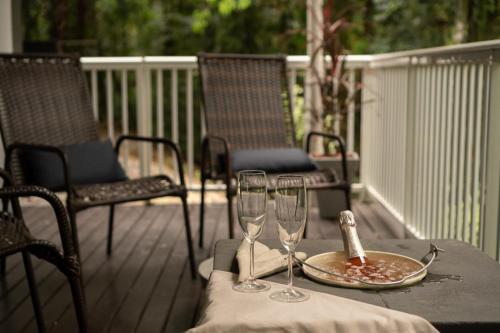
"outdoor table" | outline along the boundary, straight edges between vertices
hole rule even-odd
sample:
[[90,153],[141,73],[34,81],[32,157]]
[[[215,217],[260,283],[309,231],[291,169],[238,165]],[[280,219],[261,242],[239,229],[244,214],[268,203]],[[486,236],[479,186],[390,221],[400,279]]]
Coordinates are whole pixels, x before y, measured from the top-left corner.
[[[378,291],[350,289],[321,284],[306,277],[299,269],[295,269],[294,285],[307,289],[335,295],[417,315],[427,319],[441,332],[500,332],[500,264],[469,244],[453,240],[431,240],[398,239],[378,240],[362,240],[365,250],[375,250],[399,253],[419,260],[428,250],[431,242],[447,251],[440,254],[428,271],[427,277],[421,282],[413,286],[396,289]],[[242,240],[220,240],[215,247],[214,269],[236,273],[238,269],[235,254]],[[304,251],[310,256],[325,252],[344,250],[342,240],[319,240],[303,239],[296,251]],[[264,278],[267,280],[283,284],[287,284],[287,273],[283,272]],[[272,248],[283,249],[278,240],[260,240]]]

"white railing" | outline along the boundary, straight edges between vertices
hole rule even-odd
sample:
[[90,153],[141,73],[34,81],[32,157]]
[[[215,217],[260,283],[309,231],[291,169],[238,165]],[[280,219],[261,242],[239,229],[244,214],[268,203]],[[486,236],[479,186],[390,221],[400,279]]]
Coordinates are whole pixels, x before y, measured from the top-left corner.
[[[181,144],[187,163],[186,174],[188,185],[192,190],[198,188],[195,177],[195,137],[201,137],[204,132],[204,124],[195,128],[195,118],[202,122],[200,103],[194,108],[195,102],[199,101],[199,95],[194,97],[194,92],[198,85],[193,86],[193,81],[198,79],[196,57],[192,56],[148,56],[144,57],[81,57],[82,66],[88,74],[95,118],[104,126],[110,139],[115,139],[118,134],[134,132],[143,135],[165,136],[165,125],[170,126],[170,139]],[[305,103],[297,103],[299,98],[307,98],[307,86],[304,82],[309,59],[307,56],[288,56],[289,86],[294,107],[303,107],[302,114],[306,113]],[[347,146],[349,151],[354,151],[356,145],[355,124],[355,106],[353,101],[346,118]],[[149,145],[139,145],[140,175],[150,175],[152,167],[153,153]],[[359,71],[367,62],[367,56],[348,56],[346,65],[351,81],[351,90],[355,89],[355,71]],[[165,163],[164,150],[158,146],[156,154],[159,169],[163,170]],[[129,170],[129,148],[127,145],[124,161],[125,167]],[[129,97],[135,91],[135,103],[130,103]],[[131,126],[131,116],[135,117],[136,127]],[[309,124],[305,120],[303,132],[307,132]],[[180,116],[186,121],[180,124]],[[195,131],[202,135],[195,135]]]
[[500,144],[500,106],[498,94],[500,90],[500,40],[486,42],[389,54],[374,56],[368,68],[363,71],[363,106],[361,138],[362,183],[369,192],[381,202],[403,223],[418,236],[424,238],[452,238],[462,240],[480,247],[494,257],[499,258],[499,232]]
[[[423,238],[453,238],[466,241],[481,248],[498,260],[500,253],[500,106],[500,66],[499,55],[500,41],[494,41],[370,56],[347,56],[346,65],[353,93],[355,71],[362,71],[362,105],[350,105],[344,126],[348,150],[353,151],[360,139],[361,153],[361,182],[364,188],[415,234]],[[88,72],[95,115],[112,139],[119,133],[135,132],[139,134],[165,136],[165,125],[169,126],[171,139],[180,143],[187,161],[187,179],[191,189],[198,188],[195,175],[195,146],[204,132],[197,88],[197,75],[196,56],[182,57],[144,57],[82,58],[83,69]],[[309,61],[308,56],[288,56],[289,82],[294,106],[303,108],[301,112],[306,120],[308,111],[299,100],[309,98],[304,75]],[[140,174],[151,174],[153,155],[157,157],[159,169],[163,168],[165,157],[161,147],[154,155],[150,146],[139,146]],[[361,107],[361,136],[356,139],[354,109]],[[135,103],[130,103],[127,96],[135,96]],[[303,132],[307,132],[309,125],[305,120]],[[120,109],[120,116],[116,118],[115,109]],[[136,127],[130,125],[135,116]],[[126,153],[124,163],[128,163]]]

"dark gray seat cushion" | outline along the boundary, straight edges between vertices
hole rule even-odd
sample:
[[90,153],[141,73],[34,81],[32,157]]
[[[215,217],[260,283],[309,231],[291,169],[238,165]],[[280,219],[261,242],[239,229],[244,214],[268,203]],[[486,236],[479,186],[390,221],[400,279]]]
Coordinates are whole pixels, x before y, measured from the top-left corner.
[[[61,148],[66,152],[68,158],[71,181],[74,185],[104,183],[127,180],[127,177],[119,162],[110,140],[104,141],[95,141],[78,144],[69,145]],[[27,183],[42,186],[54,190],[60,190],[64,188],[64,180],[63,165],[59,156],[52,152],[25,150],[21,155],[21,160]]]
[[294,148],[278,148],[275,149],[237,150],[233,152],[232,159],[232,170],[236,172],[244,170],[262,170],[271,173],[278,173],[301,172],[313,171],[318,169],[317,165],[315,164],[303,150]]

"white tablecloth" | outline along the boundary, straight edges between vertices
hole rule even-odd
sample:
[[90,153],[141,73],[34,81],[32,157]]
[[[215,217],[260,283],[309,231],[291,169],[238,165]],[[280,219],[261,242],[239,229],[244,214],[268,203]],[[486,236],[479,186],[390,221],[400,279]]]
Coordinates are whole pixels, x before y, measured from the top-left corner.
[[439,332],[426,320],[417,316],[327,294],[311,291],[307,291],[311,296],[309,300],[299,303],[282,303],[271,300],[268,295],[277,290],[284,289],[284,285],[271,283],[271,290],[262,293],[248,294],[240,293],[232,290],[232,286],[238,277],[230,272],[214,271],[211,276],[207,287],[205,308],[197,326],[188,333],[225,332],[334,332],[340,333],[347,332],[351,333],[356,332],[368,333],[375,332],[391,332],[418,333]]

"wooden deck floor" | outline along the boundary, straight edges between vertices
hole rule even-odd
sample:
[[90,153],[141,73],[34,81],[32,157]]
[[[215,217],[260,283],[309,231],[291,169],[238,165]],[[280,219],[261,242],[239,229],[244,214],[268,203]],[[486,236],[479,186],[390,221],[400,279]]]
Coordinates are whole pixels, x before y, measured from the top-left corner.
[[[116,211],[113,255],[109,257],[105,254],[105,243],[107,232],[107,208],[96,208],[78,214],[78,223],[91,332],[181,332],[192,326],[196,319],[203,290],[200,281],[191,279],[187,259],[187,250],[180,205],[170,204],[149,206],[137,205],[119,206]],[[0,278],[0,332],[37,332],[23,267],[20,256],[8,257],[6,278]],[[62,275],[50,265],[34,258],[34,267],[49,332],[76,332],[77,328],[68,285]],[[359,232],[362,238],[404,238],[403,228],[397,226],[386,211],[378,203],[364,204],[354,203],[354,212],[359,222]],[[198,262],[209,256],[216,241],[227,237],[226,207],[222,204],[212,204],[207,208],[206,223],[205,249],[195,248]],[[24,211],[27,224],[33,234],[40,238],[58,242],[58,234],[55,221],[50,210],[44,207],[26,207]],[[319,219],[317,212],[312,210],[310,215],[309,238],[340,238],[337,222]],[[190,210],[193,235],[197,241],[199,205],[191,205]],[[262,238],[275,238],[273,214],[269,214],[270,219],[266,224]]]

